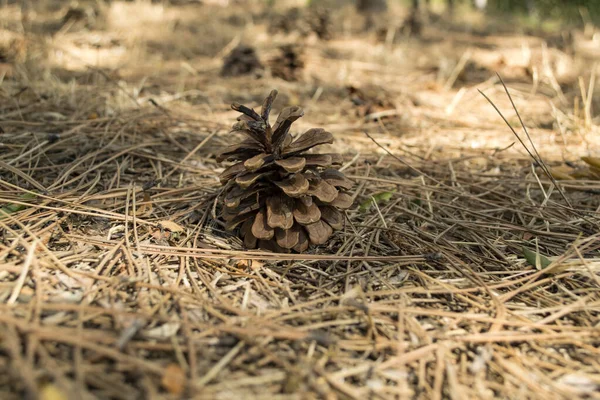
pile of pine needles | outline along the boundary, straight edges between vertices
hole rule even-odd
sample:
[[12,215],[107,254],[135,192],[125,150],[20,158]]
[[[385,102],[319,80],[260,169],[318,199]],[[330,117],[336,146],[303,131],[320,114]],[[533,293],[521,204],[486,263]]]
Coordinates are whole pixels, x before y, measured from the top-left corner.
[[[215,164],[217,149],[232,142],[226,133],[235,116],[226,103],[210,103],[210,112],[191,114],[188,106],[166,108],[152,100],[140,105],[121,85],[95,70],[94,89],[74,83],[54,86],[52,81],[4,81],[0,93],[0,298],[0,398],[9,399],[53,393],[60,398],[320,398],[573,398],[584,395],[595,399],[600,388],[600,216],[600,183],[593,180],[554,180],[542,158],[500,148],[457,148],[433,146],[434,138],[402,141],[403,121],[332,122],[327,126],[346,149],[343,172],[355,182],[354,205],[346,214],[346,226],[327,243],[300,255],[249,251],[214,218],[215,198],[221,188],[217,177],[223,166]],[[510,132],[497,117],[495,129]],[[128,107],[108,107],[118,99]]]

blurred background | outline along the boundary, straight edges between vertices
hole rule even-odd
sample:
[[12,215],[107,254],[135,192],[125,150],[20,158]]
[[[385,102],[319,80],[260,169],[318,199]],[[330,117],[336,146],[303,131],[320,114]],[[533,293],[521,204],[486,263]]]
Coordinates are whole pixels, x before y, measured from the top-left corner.
[[[363,130],[419,142],[432,129],[459,129],[468,136],[485,131],[486,141],[498,142],[493,127],[503,130],[495,112],[479,94],[477,90],[496,90],[498,73],[517,94],[517,101],[531,126],[563,134],[572,130],[589,129],[594,121],[596,60],[600,59],[600,35],[596,29],[600,8],[598,1],[516,0],[225,0],[118,1],[92,0],[71,2],[51,0],[25,1],[0,1],[0,80],[4,88],[14,85],[14,91],[34,87],[49,98],[76,95],[67,118],[109,117],[127,109],[157,105],[190,116],[210,116],[211,126],[228,127],[231,101],[256,104],[274,87],[281,92],[277,105],[302,104],[308,112],[299,125],[327,125],[334,134],[344,132],[340,139],[362,135]],[[436,133],[436,145],[456,144],[456,134],[452,131],[447,142]]]

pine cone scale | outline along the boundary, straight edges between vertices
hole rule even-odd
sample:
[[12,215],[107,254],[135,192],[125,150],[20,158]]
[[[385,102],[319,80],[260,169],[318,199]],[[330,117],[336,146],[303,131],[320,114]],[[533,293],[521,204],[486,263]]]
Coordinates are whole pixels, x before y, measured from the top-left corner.
[[312,155],[306,155],[305,158],[307,167],[308,166],[313,166],[326,167],[332,165],[333,160],[331,156],[326,154],[320,154],[314,155],[310,154]]
[[332,169],[327,169],[321,173],[321,177],[333,186],[340,187],[344,189],[349,189],[353,186],[352,182],[348,179],[340,172],[336,170]]
[[264,153],[261,153],[257,155],[250,158],[245,161],[244,162],[244,167],[249,171],[254,172],[258,170],[262,167],[264,166],[267,161],[273,161],[272,156]]
[[305,205],[302,201],[297,201],[296,206],[293,213],[295,219],[299,224],[304,225],[308,225],[316,222],[321,219],[321,213],[319,208],[314,202],[309,205]]
[[291,202],[283,196],[277,196],[275,195],[268,198],[266,203],[267,205],[267,224],[273,228],[280,228],[286,230],[293,227],[294,222]]
[[267,224],[266,217],[264,210],[259,210],[256,215],[254,219],[254,223],[252,225],[251,232],[254,237],[258,239],[267,240],[272,239],[276,230]]
[[351,206],[353,201],[351,196],[346,193],[340,192],[336,198],[331,202],[328,203],[328,205],[338,208],[345,209],[350,207]]
[[324,221],[328,223],[332,228],[337,230],[342,229],[343,225],[343,217],[342,213],[333,207],[327,206],[323,206],[319,208],[321,217]]
[[296,140],[290,144],[287,148],[284,149],[283,154],[284,156],[298,153],[309,150],[313,147],[320,145],[333,143],[333,135],[321,128],[315,128],[307,131]]
[[321,201],[326,203],[330,203],[336,199],[338,195],[338,190],[332,185],[321,179],[313,179],[311,183],[307,192],[308,195],[315,197]]
[[288,229],[276,229],[276,238],[277,244],[281,247],[285,249],[291,249],[298,244],[300,237],[300,230],[303,229],[296,225],[295,225]]
[[299,253],[301,253],[307,250],[310,244],[309,239],[304,229],[300,229],[299,234],[299,239],[298,244],[293,247],[293,250]]
[[227,168],[221,173],[219,177],[220,181],[224,184],[228,182],[232,179],[236,177],[237,175],[246,171],[246,169],[244,166],[244,162],[239,162]]
[[248,188],[256,182],[259,178],[264,177],[269,174],[266,172],[257,172],[253,173],[249,173],[236,177],[235,181],[242,189],[246,189]]
[[275,161],[275,164],[283,168],[286,172],[293,173],[299,172],[303,170],[306,165],[307,161],[305,157],[290,157],[285,159]]
[[296,173],[285,180],[280,182],[275,182],[275,184],[285,192],[285,194],[291,197],[298,197],[306,194],[309,188],[309,181],[300,173]]
[[327,241],[333,232],[333,230],[330,225],[328,225],[325,221],[320,220],[315,223],[305,226],[305,228],[308,233],[311,242],[318,245],[323,244]]

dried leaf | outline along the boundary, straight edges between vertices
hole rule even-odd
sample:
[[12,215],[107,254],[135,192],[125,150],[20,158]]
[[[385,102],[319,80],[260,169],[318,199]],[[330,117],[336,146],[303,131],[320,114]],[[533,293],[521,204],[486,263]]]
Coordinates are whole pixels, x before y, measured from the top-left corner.
[[143,202],[138,208],[136,211],[136,215],[139,217],[143,217],[148,215],[152,213],[153,207],[152,201],[149,193],[144,191],[143,196]]
[[600,158],[596,157],[583,157],[580,159],[586,163],[591,166],[596,168],[600,168]]
[[153,231],[151,235],[153,239],[157,242],[162,242],[163,244],[167,244],[166,243],[165,241],[169,239],[171,234],[170,232],[166,232],[159,229],[157,229]]
[[235,262],[235,264],[234,264],[236,268],[245,269],[249,269],[255,272],[260,270],[260,269],[264,267],[265,263],[261,261],[257,260],[247,259],[243,259]]
[[553,177],[557,180],[575,180],[575,178],[571,176],[567,173],[563,172],[558,169],[555,168],[551,168],[549,169],[552,176]]
[[186,384],[187,379],[185,373],[179,365],[174,363],[169,363],[164,370],[161,382],[162,387],[169,393],[175,395],[181,395],[184,391]]
[[44,384],[39,391],[39,400],[68,400],[68,397],[59,387],[52,383]]
[[175,321],[176,322],[168,322],[154,328],[143,331],[143,336],[148,338],[160,340],[169,339],[177,333],[180,328],[181,324]]
[[166,229],[172,232],[183,232],[185,229],[176,223],[172,221],[168,220],[162,220],[164,221],[159,221],[158,224],[165,229]]

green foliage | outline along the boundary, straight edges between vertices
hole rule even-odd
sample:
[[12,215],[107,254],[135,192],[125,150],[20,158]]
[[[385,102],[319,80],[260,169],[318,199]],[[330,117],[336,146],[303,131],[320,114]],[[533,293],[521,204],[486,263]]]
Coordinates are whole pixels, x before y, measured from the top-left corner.
[[361,212],[365,212],[369,210],[374,204],[378,204],[382,202],[386,202],[390,200],[393,196],[393,192],[383,192],[376,194],[372,196],[368,199],[361,203],[359,209]]
[[549,258],[545,256],[540,254],[539,252],[535,252],[524,247],[523,248],[523,253],[525,258],[529,264],[534,266],[537,270],[544,269],[549,266],[553,262]]
[[[0,209],[0,219],[4,219],[7,214],[9,215],[15,213],[24,209],[28,207],[27,206],[23,204],[18,204],[12,203],[6,205],[1,208]],[[30,200],[36,197],[35,195],[28,193],[27,193],[19,197],[20,200]]]

